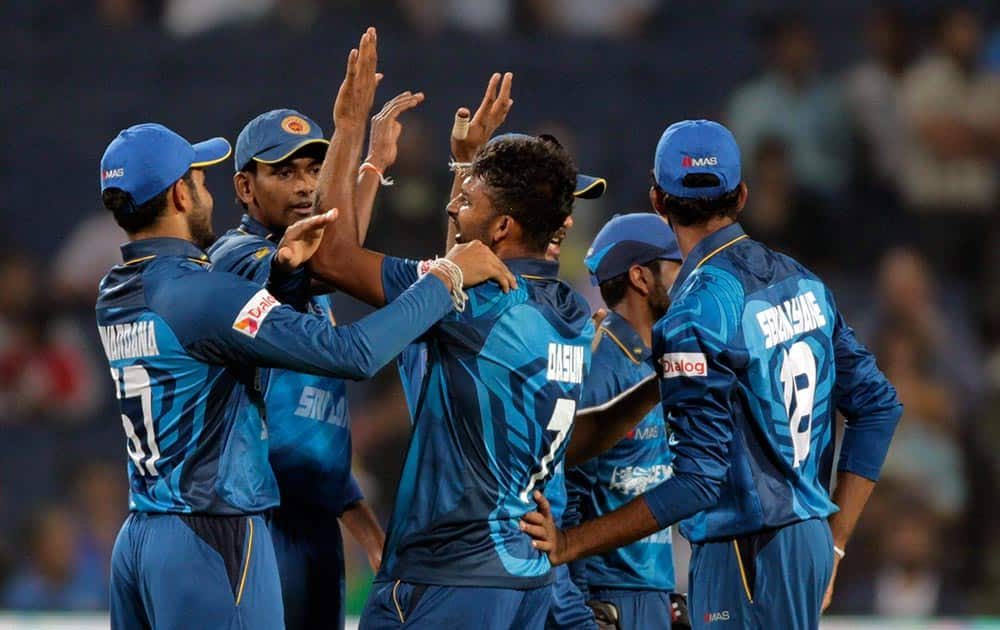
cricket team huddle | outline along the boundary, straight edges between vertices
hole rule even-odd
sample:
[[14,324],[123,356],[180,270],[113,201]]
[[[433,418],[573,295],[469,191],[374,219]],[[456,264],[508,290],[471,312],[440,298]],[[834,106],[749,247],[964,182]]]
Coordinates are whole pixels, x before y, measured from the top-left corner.
[[[95,311],[126,435],[130,511],[111,553],[112,628],[343,628],[345,590],[342,527],[364,548],[376,575],[359,627],[552,629],[815,628],[833,595],[837,568],[878,476],[902,410],[895,391],[842,316],[829,288],[802,264],[747,237],[738,219],[752,195],[741,175],[740,150],[728,129],[710,120],[686,120],[667,125],[655,149],[649,211],[617,215],[601,228],[583,260],[607,307],[594,314],[582,296],[559,278],[559,259],[575,202],[602,196],[607,182],[581,173],[553,135],[495,134],[512,108],[512,73],[492,75],[477,111],[458,108],[451,139],[453,182],[444,255],[413,261],[364,248],[376,196],[390,181],[405,112],[421,104],[422,92],[402,92],[371,117],[377,84],[377,32],[369,27],[351,53],[332,111],[333,136],[292,108],[267,111],[247,123],[234,145],[219,137],[194,144],[162,125],[147,122],[122,130],[106,148],[100,167],[102,201],[128,237],[121,260],[101,282]],[[411,416],[412,430],[391,519],[384,532],[351,472],[351,434],[344,380],[368,379],[395,361]],[[233,157],[235,198],[246,211],[239,224],[216,238],[204,170]],[[676,593],[671,540],[674,524],[692,546],[688,594]],[[351,324],[332,320],[330,293],[339,290],[377,308]]]

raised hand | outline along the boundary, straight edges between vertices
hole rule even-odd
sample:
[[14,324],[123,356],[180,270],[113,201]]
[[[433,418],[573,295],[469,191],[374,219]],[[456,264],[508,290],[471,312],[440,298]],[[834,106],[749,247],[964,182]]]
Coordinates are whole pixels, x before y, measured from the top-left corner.
[[[503,123],[512,106],[511,91],[513,73],[508,72],[502,76],[498,72],[492,75],[480,106],[470,120],[465,138],[459,139],[452,137],[451,142],[452,153],[458,162],[470,162],[477,152]],[[455,113],[469,116],[469,108],[462,107]]]
[[386,103],[380,112],[372,118],[369,151],[365,161],[371,163],[383,172],[396,161],[398,149],[398,140],[403,128],[398,119],[402,113],[415,107],[425,99],[422,92],[413,93],[407,91],[398,95]]
[[326,227],[336,220],[338,210],[334,208],[322,214],[297,221],[288,228],[278,245],[275,255],[274,262],[282,271],[289,272],[293,271],[307,262],[318,249]]
[[377,35],[375,27],[369,27],[361,37],[358,48],[352,49],[348,56],[347,67],[344,80],[341,85],[334,105],[333,116],[335,127],[350,125],[364,125],[372,107],[375,91],[383,76],[377,72]]
[[553,566],[566,563],[562,553],[564,546],[564,536],[561,530],[556,526],[549,502],[540,491],[534,490],[534,496],[538,509],[523,516],[520,521],[520,529],[533,539],[532,544],[534,548],[547,553],[550,561]]
[[471,287],[490,280],[498,282],[505,293],[517,288],[517,281],[513,274],[507,267],[488,247],[478,240],[467,243],[455,245],[445,257],[460,267],[463,273],[464,287]]

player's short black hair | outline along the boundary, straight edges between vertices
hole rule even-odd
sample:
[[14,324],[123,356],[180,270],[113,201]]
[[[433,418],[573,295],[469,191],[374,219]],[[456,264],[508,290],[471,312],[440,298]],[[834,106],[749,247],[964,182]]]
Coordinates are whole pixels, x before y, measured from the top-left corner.
[[[663,207],[671,223],[683,226],[687,226],[703,224],[714,218],[726,217],[737,221],[741,211],[739,204],[741,185],[737,185],[733,190],[716,197],[698,197],[692,198],[671,196],[667,193],[653,180],[653,187],[660,196]],[[709,173],[695,173],[684,176],[683,185],[691,188],[719,186],[720,181],[716,175]]]
[[[151,199],[140,205],[134,207],[130,193],[118,188],[108,188],[102,192],[102,202],[106,209],[112,212],[118,225],[130,234],[143,230],[155,224],[165,211],[167,204],[167,196],[172,187],[172,185]],[[190,186],[194,186],[190,168],[181,178]]]
[[512,216],[523,229],[528,245],[537,252],[543,252],[555,233],[563,224],[572,211],[577,170],[567,151],[552,139],[535,137],[501,138],[489,144],[478,153],[471,167],[472,176],[482,178],[489,188],[488,194],[500,213]]
[[[626,270],[626,272],[610,278],[599,284],[600,293],[605,304],[610,308],[616,307],[624,298],[630,285],[629,274]],[[660,267],[658,264],[659,260],[655,260],[639,265],[650,270],[656,280],[658,280],[660,275]]]

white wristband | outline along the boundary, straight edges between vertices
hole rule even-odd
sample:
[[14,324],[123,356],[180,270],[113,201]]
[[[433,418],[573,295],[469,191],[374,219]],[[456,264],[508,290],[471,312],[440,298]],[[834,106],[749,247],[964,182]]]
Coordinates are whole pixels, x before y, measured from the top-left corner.
[[833,549],[834,554],[839,558],[837,559],[842,559],[844,558],[846,554],[844,550],[835,545],[834,544]]
[[451,283],[451,288],[450,293],[454,309],[460,312],[464,311],[468,297],[463,290],[464,280],[464,275],[461,269],[457,264],[450,260],[445,258],[436,258],[435,260],[423,261],[418,265],[418,274],[421,276],[434,269],[440,270],[447,275]]

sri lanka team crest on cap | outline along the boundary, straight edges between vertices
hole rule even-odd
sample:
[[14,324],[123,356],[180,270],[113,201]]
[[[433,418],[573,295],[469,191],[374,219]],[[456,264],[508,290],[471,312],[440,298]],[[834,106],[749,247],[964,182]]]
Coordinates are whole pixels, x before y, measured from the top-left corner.
[[301,117],[293,115],[289,115],[284,118],[281,123],[281,128],[289,133],[297,135],[306,135],[311,131],[311,127],[309,123]]

